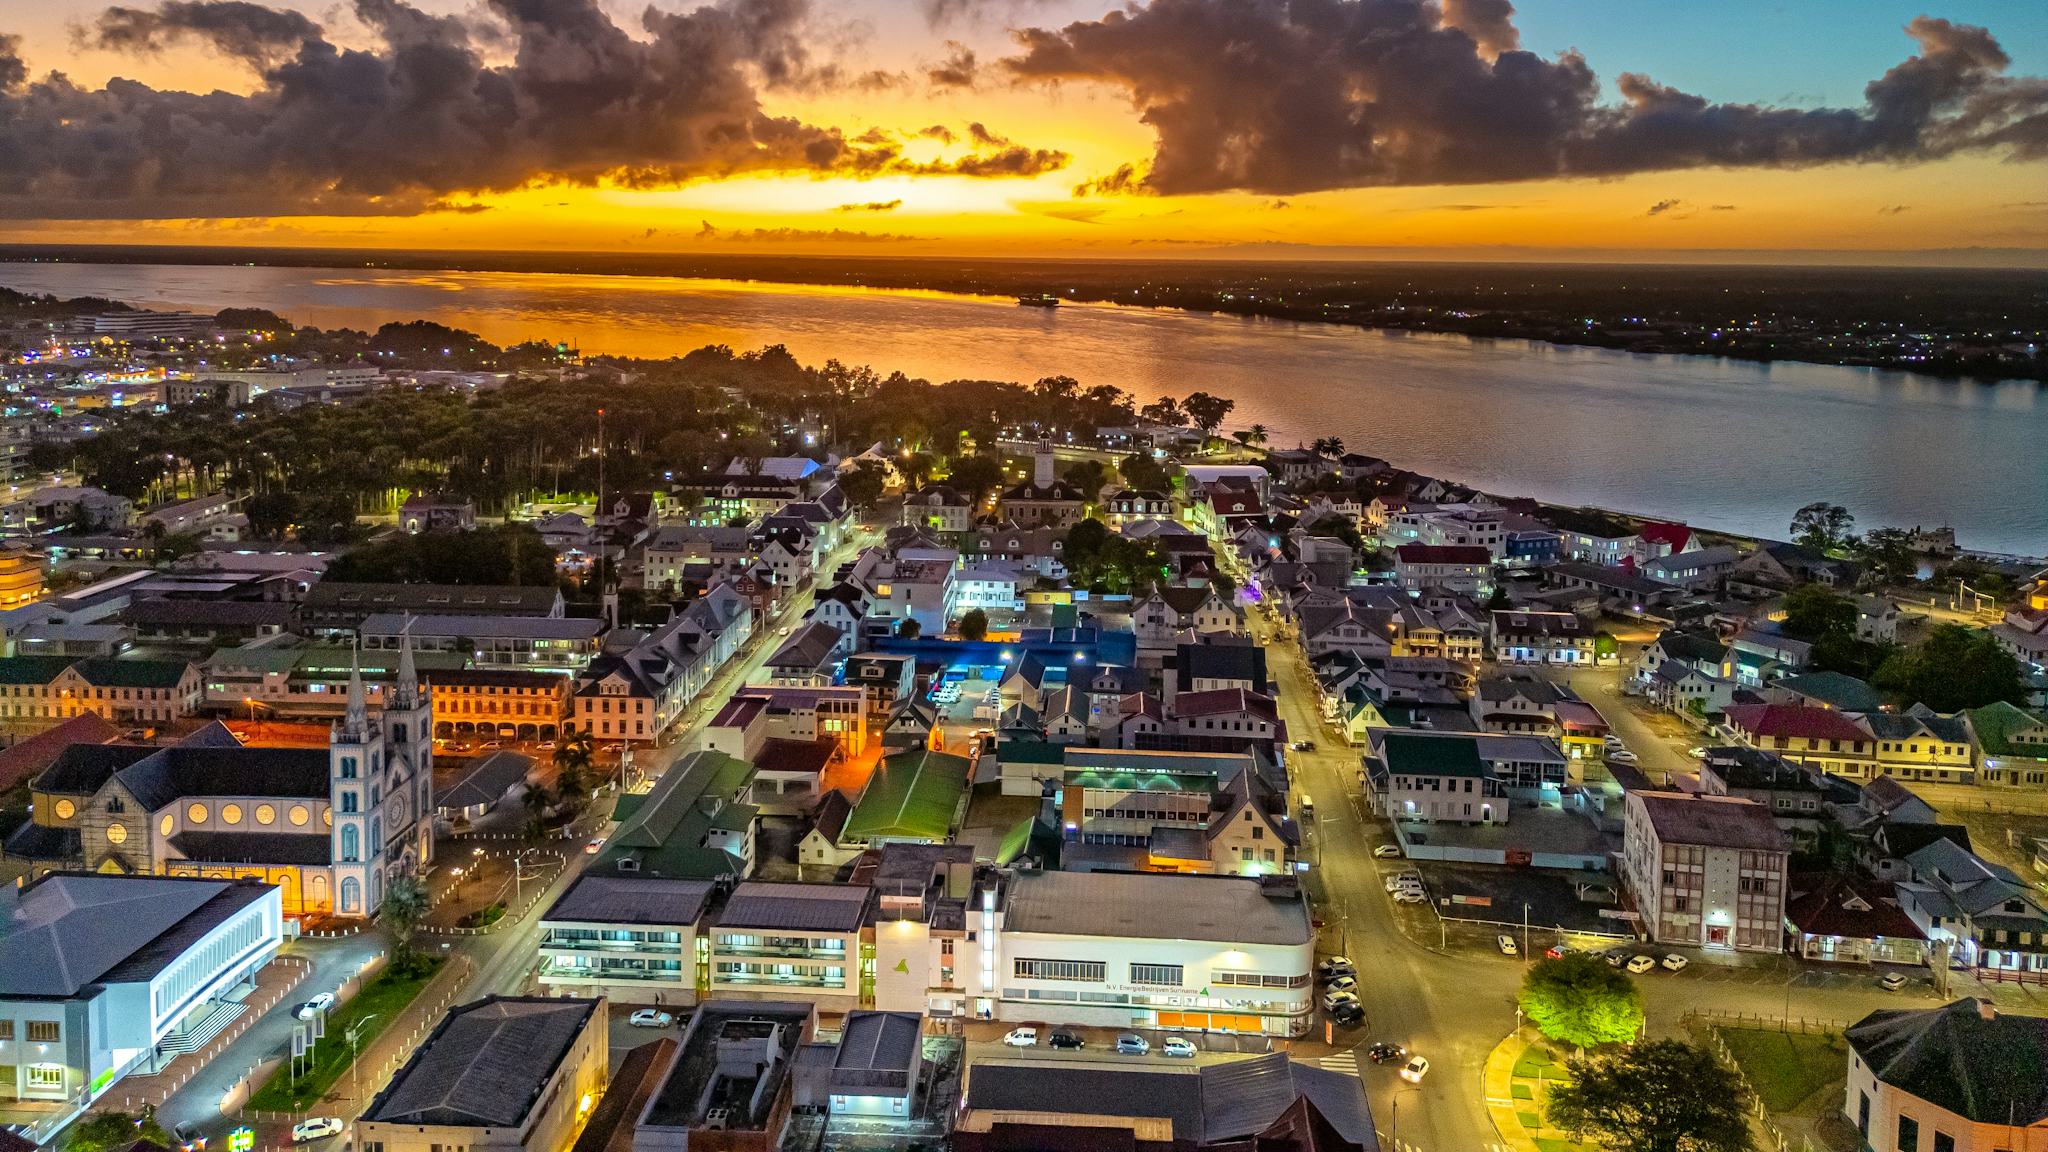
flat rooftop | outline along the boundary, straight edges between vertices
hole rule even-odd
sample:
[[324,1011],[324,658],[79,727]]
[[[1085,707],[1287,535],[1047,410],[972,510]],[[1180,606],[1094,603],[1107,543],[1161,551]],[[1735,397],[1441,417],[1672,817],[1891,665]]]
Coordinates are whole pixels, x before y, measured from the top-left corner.
[[1269,895],[1261,880],[1246,877],[1108,872],[1019,872],[1008,881],[1004,907],[1004,929],[1014,932],[1289,945],[1307,944],[1313,936],[1306,904],[1296,889],[1291,895]]
[[816,1010],[811,1003],[713,1000],[701,1004],[691,1016],[678,1054],[639,1120],[641,1127],[692,1128],[701,1126],[711,1108],[727,1109],[727,1130],[761,1129],[792,1066],[796,1050],[807,1039]]
[[546,922],[574,922],[612,924],[639,924],[665,926],[694,925],[701,919],[715,886],[709,881],[584,873],[541,918]]

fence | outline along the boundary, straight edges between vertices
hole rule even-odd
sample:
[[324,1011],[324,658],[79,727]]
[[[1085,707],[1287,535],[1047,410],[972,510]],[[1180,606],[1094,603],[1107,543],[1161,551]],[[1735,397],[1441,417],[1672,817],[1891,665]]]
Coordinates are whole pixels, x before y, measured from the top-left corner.
[[1749,1111],[1770,1141],[1773,1152],[1810,1152],[1811,1142],[1803,1135],[1796,1145],[1772,1119],[1761,1097],[1720,1035],[1721,1028],[1794,1032],[1804,1035],[1837,1035],[1847,1027],[1843,1022],[1829,1020],[1721,1012],[1714,1010],[1690,1010],[1681,1017],[1681,1025],[1694,1035],[1702,1039],[1723,1065],[1732,1071],[1744,1094]]

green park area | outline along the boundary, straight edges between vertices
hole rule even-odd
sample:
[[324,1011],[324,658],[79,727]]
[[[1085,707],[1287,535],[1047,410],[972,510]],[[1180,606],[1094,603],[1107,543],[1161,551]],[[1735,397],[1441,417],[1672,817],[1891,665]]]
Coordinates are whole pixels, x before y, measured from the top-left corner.
[[1741,1070],[1768,1110],[1775,1113],[1796,1113],[1812,1096],[1842,1080],[1846,1074],[1847,1047],[1838,1035],[1802,1034],[1766,1029],[1721,1028],[1716,1031]]
[[248,1102],[248,1108],[264,1111],[303,1112],[316,1102],[347,1072],[352,1058],[349,1031],[365,1020],[356,1037],[357,1049],[367,1049],[405,1010],[434,976],[441,963],[439,957],[416,957],[404,967],[391,966],[377,976],[355,996],[328,1015],[324,1037],[316,1043],[309,1066],[301,1060],[303,1074],[294,1079],[290,1060],[280,1066]]

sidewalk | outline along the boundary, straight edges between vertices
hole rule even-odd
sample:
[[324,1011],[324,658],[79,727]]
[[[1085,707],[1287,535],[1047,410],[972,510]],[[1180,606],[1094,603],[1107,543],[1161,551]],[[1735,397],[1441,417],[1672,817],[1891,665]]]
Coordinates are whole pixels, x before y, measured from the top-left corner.
[[1547,1084],[1558,1079],[1563,1071],[1546,1050],[1526,1040],[1527,1031],[1508,1035],[1488,1054],[1483,1073],[1483,1088],[1489,1117],[1505,1146],[1515,1152],[1591,1152],[1543,1122],[1543,1107]]

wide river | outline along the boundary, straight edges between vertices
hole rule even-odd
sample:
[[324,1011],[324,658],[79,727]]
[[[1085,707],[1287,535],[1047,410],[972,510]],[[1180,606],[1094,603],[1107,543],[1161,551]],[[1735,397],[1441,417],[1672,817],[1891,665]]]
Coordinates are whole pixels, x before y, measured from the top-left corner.
[[2026,382],[1986,385],[1838,367],[1726,361],[1092,305],[1031,310],[1006,300],[940,294],[650,277],[242,267],[0,263],[0,285],[63,295],[100,295],[154,308],[268,307],[300,323],[370,329],[386,321],[425,318],[475,331],[495,342],[569,340],[586,351],[661,356],[719,342],[744,350],[781,342],[807,364],[833,359],[941,381],[965,378],[1030,380],[1056,373],[1124,388],[1143,400],[1201,389],[1237,401],[1227,428],[1263,422],[1275,447],[1328,435],[1404,467],[1497,491],[1681,519],[1699,526],[1783,538],[1793,509],[1816,499],[1845,504],[1863,526],[1952,524],[1965,547],[2026,555],[2048,554],[2048,389]]

